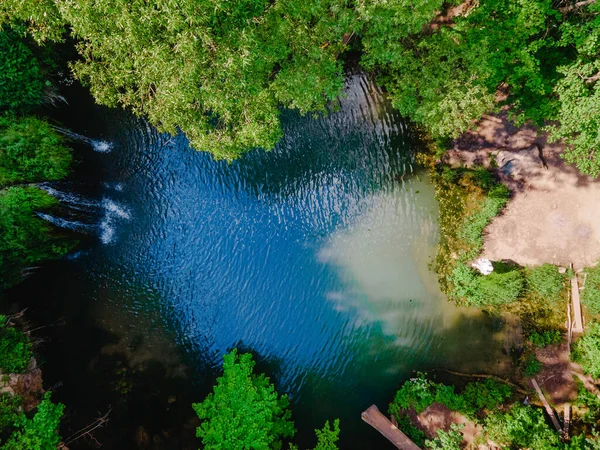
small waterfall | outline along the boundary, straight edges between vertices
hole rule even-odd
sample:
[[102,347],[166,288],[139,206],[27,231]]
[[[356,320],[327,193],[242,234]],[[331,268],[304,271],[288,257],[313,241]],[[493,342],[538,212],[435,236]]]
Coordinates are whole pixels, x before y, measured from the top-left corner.
[[51,126],[54,130],[70,138],[87,144],[91,146],[94,151],[101,153],[110,153],[113,147],[113,144],[107,141],[95,139],[92,139],[63,128],[55,126]]
[[[39,187],[57,199],[69,208],[85,212],[87,217],[89,216],[92,223],[85,223],[75,220],[70,220],[44,213],[37,213],[39,217],[49,222],[58,227],[86,234],[92,234],[97,235],[103,244],[108,244],[114,241],[116,233],[116,228],[119,222],[129,220],[131,216],[127,208],[111,198],[103,197],[101,201],[85,199],[75,194],[58,190],[53,187],[48,183],[42,183]],[[123,187],[120,183],[117,190],[122,191]]]
[[100,202],[97,201],[84,199],[77,195],[72,193],[57,190],[48,183],[42,183],[38,186],[50,195],[56,198],[62,203],[66,203],[71,207],[77,209],[87,211],[89,212],[94,209],[99,209],[101,206]]
[[46,221],[60,228],[68,229],[74,231],[86,234],[90,234],[94,229],[94,225],[90,224],[86,224],[78,221],[72,221],[44,213],[38,212],[36,214],[41,218]]

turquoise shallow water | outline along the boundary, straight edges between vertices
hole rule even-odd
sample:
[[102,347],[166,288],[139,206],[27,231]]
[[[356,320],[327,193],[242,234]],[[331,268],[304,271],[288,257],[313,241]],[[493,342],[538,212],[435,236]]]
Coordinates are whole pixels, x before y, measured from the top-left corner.
[[[472,312],[454,309],[439,292],[435,276],[428,270],[437,242],[437,207],[428,177],[414,166],[414,154],[418,146],[406,124],[389,106],[380,90],[365,75],[348,76],[346,95],[339,102],[339,109],[323,119],[284,113],[284,140],[271,152],[253,151],[231,165],[189,148],[183,135],[170,138],[125,113],[75,103],[59,118],[74,131],[104,143],[100,153],[87,143],[77,147],[81,163],[69,181],[48,186],[72,212],[57,223],[84,231],[89,237],[78,254],[49,265],[9,293],[8,300],[33,303],[39,321],[53,314],[64,316],[67,325],[55,331],[47,347],[47,378],[63,385],[55,394],[73,409],[72,428],[88,414],[115,404],[119,425],[111,423],[105,433],[109,448],[135,448],[144,432],[162,448],[193,448],[193,423],[190,402],[200,400],[213,383],[223,353],[236,346],[254,352],[262,369],[291,397],[301,445],[314,445],[312,429],[337,416],[342,420],[342,448],[385,448],[386,442],[360,421],[360,412],[375,402],[384,411],[397,386],[415,370],[450,364],[496,364],[501,346],[495,324]],[[162,432],[163,428],[177,429],[189,439]]]

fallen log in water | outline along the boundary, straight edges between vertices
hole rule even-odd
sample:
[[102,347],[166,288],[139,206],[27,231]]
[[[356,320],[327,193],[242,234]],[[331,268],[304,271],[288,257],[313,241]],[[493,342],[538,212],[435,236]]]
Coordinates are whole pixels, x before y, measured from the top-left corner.
[[399,449],[404,450],[420,450],[420,448],[415,444],[389,420],[383,415],[375,405],[372,405],[360,415],[363,420],[377,430],[395,446]]

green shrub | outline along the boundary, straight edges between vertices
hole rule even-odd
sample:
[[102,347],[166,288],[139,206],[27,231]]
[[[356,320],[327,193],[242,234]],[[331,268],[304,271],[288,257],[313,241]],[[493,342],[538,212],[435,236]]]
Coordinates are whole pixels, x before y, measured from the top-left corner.
[[553,450],[561,447],[560,436],[552,430],[548,425],[541,410],[530,406],[524,406],[517,403],[507,413],[497,413],[489,415],[486,419],[484,429],[487,435],[491,440],[505,448],[540,450]]
[[402,412],[414,408],[415,412],[420,413],[433,403],[440,403],[452,410],[465,414],[469,417],[474,418],[477,412],[483,409],[491,410],[495,408],[512,395],[512,391],[510,387],[491,379],[480,382],[469,383],[461,394],[455,391],[454,387],[434,382],[426,378],[425,374],[420,373],[417,377],[411,379],[404,383],[397,393],[389,409],[389,413],[399,418],[403,416]]
[[454,288],[454,296],[467,300],[467,304],[480,307],[491,306],[498,306],[516,301],[521,294],[524,284],[524,280],[523,276],[519,270],[512,270],[505,272],[495,271],[488,275],[484,276],[479,274],[464,263],[459,263],[455,268],[450,277],[450,281]]
[[465,388],[462,394],[470,405],[472,410],[476,411],[483,409],[490,411],[495,409],[512,396],[513,392],[511,387],[492,379],[487,379],[481,382],[469,383]]
[[436,401],[436,384],[426,378],[424,374],[419,373],[418,376],[407,381],[402,386],[397,392],[392,403],[389,408],[389,412],[397,417],[401,417],[401,411],[414,408],[417,413],[421,412]]
[[593,315],[600,314],[600,265],[588,270],[584,289],[581,298],[582,303],[587,307]]
[[3,448],[3,450],[56,450],[61,439],[58,433],[58,429],[64,409],[63,404],[55,404],[50,401],[50,392],[47,392],[39,406],[33,418],[29,419],[23,414],[19,414],[15,421],[15,430]]
[[56,233],[51,225],[37,216],[36,212],[46,211],[58,204],[56,199],[40,189],[32,187],[11,187],[0,191],[0,266],[2,270],[0,277],[0,287],[10,284],[18,278],[21,267],[44,260],[61,257],[69,251],[75,243],[65,240],[63,234]]
[[600,377],[600,323],[596,322],[591,322],[587,327],[584,335],[575,343],[573,355],[576,361],[579,362],[585,372],[596,378]]
[[413,424],[410,419],[407,415],[401,415],[396,417],[399,429],[409,437],[417,446],[422,447],[425,445],[425,433],[421,430],[415,426]]
[[527,284],[528,289],[537,295],[550,302],[556,302],[561,300],[561,294],[565,288],[565,276],[559,273],[557,267],[551,264],[544,264],[525,271]]
[[7,320],[5,316],[0,315],[0,368],[3,373],[21,373],[25,371],[31,359],[32,355],[31,344],[29,338],[21,331],[12,326],[7,325]]
[[33,108],[41,103],[45,82],[38,62],[31,51],[17,34],[0,26],[0,110],[6,110],[21,111]]
[[0,396],[0,447],[9,438],[13,431],[14,425],[17,419],[18,413],[18,409],[21,405],[21,400],[18,396],[14,396],[7,393],[2,393]]
[[533,377],[540,373],[542,369],[542,365],[540,361],[536,358],[535,354],[531,353],[525,358],[523,369],[523,374],[528,377]]
[[583,423],[596,426],[598,418],[600,415],[600,399],[585,388],[585,386],[577,379],[578,389],[576,404],[581,412],[582,409],[584,414],[579,413],[578,416]]
[[464,426],[463,424],[459,425],[452,423],[448,432],[441,429],[437,429],[437,437],[433,440],[427,440],[425,444],[426,448],[432,450],[460,450],[463,438],[461,430]]
[[533,344],[538,347],[543,348],[549,345],[558,343],[562,341],[562,335],[560,331],[556,330],[548,330],[550,331],[536,332],[532,332],[528,337],[529,341]]
[[57,180],[63,178],[68,174],[71,161],[71,150],[64,145],[64,139],[44,121],[31,116],[18,118],[8,115],[0,116],[0,185],[9,183],[22,182],[32,182],[52,180]]

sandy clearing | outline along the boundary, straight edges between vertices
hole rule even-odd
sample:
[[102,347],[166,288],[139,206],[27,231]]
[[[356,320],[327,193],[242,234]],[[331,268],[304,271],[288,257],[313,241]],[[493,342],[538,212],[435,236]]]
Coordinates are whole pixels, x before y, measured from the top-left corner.
[[[489,166],[491,157],[495,158],[499,167],[498,174],[512,191],[512,198],[502,214],[487,227],[483,256],[492,260],[511,260],[519,264],[530,266],[548,263],[566,266],[571,263],[577,268],[591,265],[600,259],[600,180],[581,175],[575,167],[565,164],[559,156],[563,149],[560,145],[546,143],[547,136],[527,127],[517,129],[508,122],[504,116],[485,116],[475,131],[467,133],[454,143],[453,149],[448,152],[447,162],[453,165],[462,164],[470,166],[476,163]],[[541,144],[547,169],[540,158],[534,143]]]

